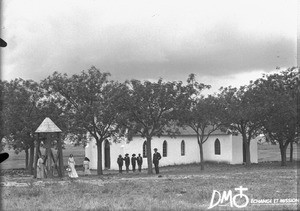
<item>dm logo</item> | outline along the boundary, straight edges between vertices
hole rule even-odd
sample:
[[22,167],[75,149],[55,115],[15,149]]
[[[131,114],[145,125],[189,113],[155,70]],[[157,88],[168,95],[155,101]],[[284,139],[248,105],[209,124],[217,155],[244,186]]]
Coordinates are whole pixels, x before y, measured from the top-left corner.
[[239,193],[233,196],[232,193],[232,191],[231,190],[227,191],[229,192],[223,191],[222,195],[219,191],[213,190],[213,192],[210,204],[211,205],[207,208],[210,209],[218,205],[221,206],[228,206],[228,202],[230,205],[230,207],[243,208],[247,206],[249,202],[249,197],[242,192],[248,190],[248,188],[243,188],[241,185],[239,188],[235,188],[236,191],[239,191]]

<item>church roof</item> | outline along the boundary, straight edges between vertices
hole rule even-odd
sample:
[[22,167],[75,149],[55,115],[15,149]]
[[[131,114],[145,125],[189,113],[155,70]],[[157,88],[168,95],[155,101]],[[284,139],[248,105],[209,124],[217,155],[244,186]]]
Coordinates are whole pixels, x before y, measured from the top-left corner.
[[[195,135],[196,135],[196,133],[193,129],[189,127],[187,127],[181,128],[183,127],[179,128],[180,135],[190,136]],[[223,131],[219,129],[216,130],[210,134],[213,135],[222,135],[230,133],[230,131],[226,130],[228,131]],[[205,130],[204,134],[207,135],[212,129],[211,127],[207,127]]]
[[[179,134],[176,133],[176,136],[195,136],[197,135],[195,131],[190,127],[188,126],[182,127],[173,126],[173,127],[168,129],[171,131],[175,131],[177,127]],[[222,130],[218,129],[214,131],[209,135],[223,135],[230,134],[232,133],[229,129],[225,130],[227,129]],[[212,126],[208,126],[205,130],[204,134],[206,135],[212,130]],[[168,133],[165,133],[161,135],[164,136],[168,136]],[[133,136],[139,136],[138,134],[134,134]]]
[[50,118],[46,117],[40,125],[35,132],[38,133],[56,132],[62,132]]

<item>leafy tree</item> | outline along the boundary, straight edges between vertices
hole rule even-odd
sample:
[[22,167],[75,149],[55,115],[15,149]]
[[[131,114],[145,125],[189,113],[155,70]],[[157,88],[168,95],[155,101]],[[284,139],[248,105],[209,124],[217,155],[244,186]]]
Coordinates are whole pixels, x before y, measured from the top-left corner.
[[39,88],[38,84],[31,80],[24,80],[19,78],[6,83],[6,91],[4,114],[4,123],[5,121],[4,129],[6,132],[6,139],[9,140],[9,146],[13,148],[17,154],[18,153],[24,150],[26,154],[25,164],[29,171],[33,174],[34,147],[34,132],[38,125],[39,116],[37,108],[37,104],[39,97],[37,93]]
[[281,72],[269,75],[265,75],[251,84],[251,88],[255,94],[256,101],[260,102],[260,107],[263,111],[260,117],[263,124],[264,133],[274,141],[278,142],[281,154],[281,165],[286,165],[286,150],[289,144],[291,145],[291,155],[290,160],[292,161],[293,148],[292,147],[297,137],[297,127],[299,130],[299,119],[297,119],[297,106],[299,110],[299,104],[297,105],[297,97],[299,100],[299,68],[294,67]]
[[183,99],[182,90],[182,82],[164,82],[161,78],[156,82],[133,80],[125,82],[128,88],[128,96],[123,98],[123,113],[126,113],[126,122],[122,122],[128,130],[128,135],[130,139],[134,135],[140,135],[141,137],[146,139],[147,147],[148,174],[152,174],[151,141],[153,137],[167,134],[171,135],[176,133],[176,129],[174,127],[173,119],[174,106]]
[[2,151],[4,149],[6,142],[4,139],[7,133],[6,127],[3,127],[7,124],[5,122],[7,119],[7,110],[9,107],[6,99],[7,95],[7,81],[4,81],[0,80],[0,117],[0,151]]
[[195,75],[191,73],[188,79],[188,84],[185,89],[186,93],[185,103],[181,103],[178,110],[176,115],[178,119],[178,125],[182,127],[187,126],[191,128],[196,134],[199,147],[200,157],[201,170],[204,170],[204,158],[203,145],[208,139],[211,134],[222,127],[220,119],[220,115],[222,114],[222,106],[219,101],[218,98],[210,95],[206,97],[201,95],[201,91],[206,88],[210,88],[210,86],[195,81]]
[[69,120],[69,132],[81,136],[84,134],[89,133],[96,140],[98,156],[97,172],[98,176],[103,174],[102,167],[102,144],[104,140],[115,136],[119,133],[119,128],[117,122],[120,117],[120,114],[117,109],[120,104],[119,99],[123,96],[122,91],[122,85],[116,82],[107,80],[110,74],[105,72],[103,73],[96,68],[92,66],[87,72],[83,71],[80,74],[69,77],[65,74],[63,75],[56,72],[51,76],[48,77],[43,83],[45,87],[48,87],[49,92],[56,93],[60,100],[61,106],[62,107]]
[[221,87],[219,97],[224,108],[224,112],[222,116],[222,121],[223,125],[230,129],[232,132],[241,134],[245,151],[246,165],[251,165],[250,154],[250,144],[251,140],[258,136],[261,132],[262,124],[260,118],[262,108],[260,106],[259,101],[255,101],[254,95],[249,86],[241,86],[239,89],[230,87],[225,88]]
[[[55,166],[58,172],[58,176],[63,176],[64,169],[63,160],[58,160],[58,158],[62,159],[63,155],[62,149],[64,146],[64,141],[67,136],[69,132],[68,127],[68,116],[65,114],[63,106],[60,106],[61,102],[59,98],[54,94],[48,93],[47,87],[43,87],[43,84],[40,84],[40,95],[41,97],[37,105],[38,110],[40,119],[39,124],[47,117],[54,121],[54,122],[63,132],[56,134],[52,134],[53,139],[51,145],[51,146],[58,150],[56,156],[51,152],[54,158]],[[38,157],[41,153],[40,148],[41,147],[45,146],[44,140],[46,140],[45,136],[41,134],[36,137],[36,153],[35,168],[36,170]]]

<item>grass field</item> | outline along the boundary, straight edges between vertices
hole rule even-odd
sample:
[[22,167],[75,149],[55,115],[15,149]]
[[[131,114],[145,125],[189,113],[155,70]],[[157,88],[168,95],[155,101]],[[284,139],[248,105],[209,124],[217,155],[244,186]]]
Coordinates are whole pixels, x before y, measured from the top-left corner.
[[[244,192],[250,200],[255,199],[293,199],[297,198],[297,189],[296,166],[291,164],[282,168],[278,162],[270,162],[261,164],[254,164],[249,168],[242,165],[236,165],[232,166],[224,164],[207,163],[205,172],[199,171],[200,166],[196,164],[161,168],[162,177],[150,176],[144,172],[140,174],[135,174],[131,173],[122,175],[114,174],[107,174],[99,178],[95,176],[77,179],[61,185],[58,180],[44,180],[44,186],[38,185],[33,185],[36,180],[29,178],[23,178],[22,182],[26,181],[31,184],[29,187],[2,187],[2,202],[3,210],[86,210],[94,209],[103,210],[117,210],[121,209],[130,210],[203,210],[208,208],[212,196],[213,190],[224,191],[232,190],[234,194],[238,193],[233,189],[242,186],[249,189]],[[296,205],[292,204],[266,205],[249,203],[244,210],[296,210]],[[215,209],[228,210],[236,209],[227,205],[226,207],[215,207]],[[95,181],[100,181],[96,185]]]
[[[298,199],[297,192],[297,165],[299,161],[291,163],[284,167],[280,166],[280,155],[278,146],[268,145],[259,145],[259,164],[253,164],[249,167],[242,165],[234,165],[210,163],[205,163],[205,171],[201,172],[198,164],[164,167],[160,169],[162,177],[154,175],[147,175],[145,170],[141,173],[132,173],[119,175],[116,171],[104,171],[104,176],[98,177],[93,170],[93,176],[83,177],[79,168],[79,178],[75,180],[63,179],[46,179],[39,183],[31,177],[5,176],[1,180],[22,182],[29,183],[29,187],[1,187],[2,196],[2,210],[207,210],[211,201],[213,191],[231,191],[234,197],[238,192],[233,189],[242,186],[249,189],[245,193],[250,201],[244,209],[232,208],[228,202],[221,204],[226,206],[216,206],[211,210],[297,210],[296,204],[279,201],[286,199]],[[83,147],[77,148],[68,148],[63,152],[66,156],[72,152],[80,164],[84,153]],[[10,165],[16,166],[15,162],[19,161],[16,156],[11,156]],[[296,159],[299,150],[295,146],[294,150]],[[253,203],[264,199],[265,203]],[[239,204],[243,202],[237,197]],[[277,198],[280,203],[274,203]],[[276,162],[262,162],[272,160]],[[266,203],[269,199],[273,203]]]

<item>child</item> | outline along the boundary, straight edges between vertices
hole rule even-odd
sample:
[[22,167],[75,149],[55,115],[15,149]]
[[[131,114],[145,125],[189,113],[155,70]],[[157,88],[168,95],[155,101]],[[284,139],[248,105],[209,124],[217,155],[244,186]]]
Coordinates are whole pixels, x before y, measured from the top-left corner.
[[136,157],[135,158],[136,154],[132,154],[131,162],[132,166],[133,173],[134,171],[135,173],[136,162],[137,158]]
[[137,160],[138,168],[139,172],[141,172],[142,165],[143,161],[143,157],[142,159],[141,154],[138,154]]
[[130,158],[127,156],[130,154],[126,153],[128,154],[125,154],[125,158],[124,158],[126,169],[127,174],[129,172]]
[[120,156],[118,157],[117,161],[119,168],[119,173],[122,173],[123,160],[122,155],[118,155]]
[[85,157],[83,162],[84,170],[84,175],[91,175],[90,169],[89,168],[89,164],[90,160],[86,157]]

